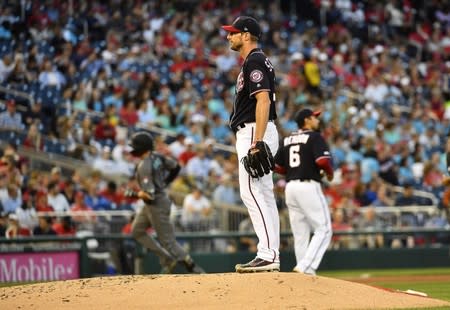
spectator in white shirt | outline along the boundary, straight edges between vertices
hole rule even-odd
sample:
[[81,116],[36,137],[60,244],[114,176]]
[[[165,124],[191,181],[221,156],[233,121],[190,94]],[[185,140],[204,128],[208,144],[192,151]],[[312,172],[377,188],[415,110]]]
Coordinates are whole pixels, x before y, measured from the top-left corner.
[[182,224],[190,231],[194,231],[205,230],[201,228],[208,225],[212,211],[211,204],[208,198],[204,196],[200,188],[195,187],[192,192],[185,197],[183,203],[183,207],[181,219]]
[[17,217],[20,227],[28,229],[32,231],[34,227],[38,226],[38,218],[37,213],[35,209],[32,204],[30,197],[28,195],[24,195],[24,200],[22,204],[17,209],[15,213]]
[[61,86],[66,84],[66,80],[63,74],[52,67],[52,62],[49,60],[47,60],[44,65],[44,69],[43,70],[39,75],[38,79],[41,84],[47,86]]
[[126,160],[118,161],[114,161],[111,156],[111,148],[108,146],[104,146],[99,157],[95,158],[92,165],[93,169],[98,170],[104,175],[122,175],[129,176],[132,172],[130,169],[130,160],[124,161]]
[[229,204],[233,205],[239,203],[240,199],[238,191],[236,187],[233,183],[233,177],[229,174],[224,174],[221,179],[219,184],[216,188],[213,193],[213,201],[216,203],[224,204]]
[[121,136],[116,138],[116,145],[113,147],[112,152],[112,159],[117,162],[122,161],[126,158],[123,157],[127,150],[126,138],[125,136]]
[[184,133],[178,133],[175,140],[176,141],[171,142],[168,147],[173,157],[178,158],[180,154],[184,152],[186,150],[185,139],[186,137]]
[[22,122],[22,115],[16,111],[16,105],[15,101],[11,99],[11,100],[7,101],[6,104],[7,110],[1,113],[0,114],[0,128],[5,128],[17,130],[21,130],[24,129],[24,125]]
[[47,196],[48,200],[48,204],[57,212],[69,211],[70,207],[66,197],[61,193],[59,187],[58,182],[50,182],[48,185],[48,192]]
[[369,83],[364,93],[364,97],[368,100],[377,103],[382,103],[382,102],[388,94],[389,90],[387,86],[384,81],[382,81],[380,77],[376,76],[373,77],[373,78],[369,80]]
[[199,146],[197,150],[197,155],[193,157],[193,158],[189,160],[186,166],[186,171],[188,175],[193,176],[197,179],[201,181],[202,180],[206,180],[208,177],[209,172],[211,167],[210,166],[210,159],[206,157],[206,154],[204,146]]
[[22,198],[21,194],[17,185],[10,182],[7,186],[7,195],[1,202],[3,206],[3,210],[6,212],[11,213],[17,212],[15,211],[20,208],[22,204]]
[[[153,102],[150,98],[147,100],[142,100],[137,111],[139,123],[144,126],[148,126],[153,124],[155,122],[157,113]],[[147,95],[143,95],[145,96],[149,96],[148,92]]]
[[99,170],[102,174],[110,174],[114,173],[115,167],[115,163],[111,158],[111,148],[108,146],[104,146],[100,154],[97,158],[94,159],[93,163],[93,167],[95,170]]
[[1,82],[5,81],[14,69],[16,65],[16,63],[15,61],[13,62],[10,55],[6,54],[0,60],[0,82]]

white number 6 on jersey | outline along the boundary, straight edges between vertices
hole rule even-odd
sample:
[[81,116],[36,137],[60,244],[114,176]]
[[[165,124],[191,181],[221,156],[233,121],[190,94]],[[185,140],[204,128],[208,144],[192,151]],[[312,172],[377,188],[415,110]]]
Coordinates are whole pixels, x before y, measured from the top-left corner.
[[289,163],[290,167],[298,167],[300,164],[300,155],[299,153],[300,149],[300,145],[298,144],[296,145],[294,145],[290,146],[289,151]]

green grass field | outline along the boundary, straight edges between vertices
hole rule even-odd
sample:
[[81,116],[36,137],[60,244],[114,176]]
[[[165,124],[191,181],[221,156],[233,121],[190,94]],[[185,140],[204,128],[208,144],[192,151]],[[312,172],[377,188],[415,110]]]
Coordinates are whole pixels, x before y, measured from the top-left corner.
[[[363,283],[374,286],[404,291],[410,289],[412,290],[426,293],[429,297],[443,300],[450,301],[450,281],[428,281],[424,279],[415,281],[412,277],[411,280],[404,281],[400,280],[405,276],[417,277],[438,276],[450,276],[450,268],[426,268],[422,269],[395,269],[373,270],[322,271],[318,275],[322,276],[354,281],[357,278],[364,279]],[[437,308],[421,308],[430,310],[439,309],[439,310],[448,309],[448,307],[439,307]]]

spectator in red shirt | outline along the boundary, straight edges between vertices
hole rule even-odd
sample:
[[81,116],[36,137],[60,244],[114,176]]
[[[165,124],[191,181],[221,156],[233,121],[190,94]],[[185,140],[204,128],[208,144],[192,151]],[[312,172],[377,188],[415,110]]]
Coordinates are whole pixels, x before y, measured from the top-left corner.
[[347,190],[353,191],[356,186],[358,183],[360,178],[358,168],[355,164],[347,164],[349,165],[345,165],[341,168],[342,174],[342,181],[340,185],[339,186],[340,193],[341,193]]
[[[335,232],[343,231],[343,232],[352,230],[352,226],[348,222],[348,218],[346,214],[345,209],[337,208],[332,210],[332,230]],[[351,236],[345,236],[333,235],[331,245],[333,249],[349,248],[351,242]]]
[[42,191],[37,193],[36,198],[35,204],[35,208],[37,212],[53,212],[54,210],[52,206],[48,203],[48,197],[46,192],[42,192]]
[[131,127],[135,126],[138,122],[139,121],[139,117],[137,112],[135,100],[131,99],[127,101],[127,102],[120,110],[119,114],[120,116],[120,122],[125,126]]
[[179,52],[178,52],[173,55],[173,63],[170,67],[170,72],[186,71],[191,69],[191,63],[185,59],[181,53]]
[[43,150],[44,143],[41,135],[39,131],[37,123],[32,123],[34,124],[31,124],[28,130],[27,135],[23,143],[23,146],[29,148],[36,150]]
[[112,125],[111,124],[108,117],[104,116],[96,126],[94,135],[96,140],[101,141],[109,140],[114,141],[115,141],[116,132],[116,128]]
[[162,33],[162,42],[161,42],[163,46],[169,49],[171,49],[175,48],[179,45],[177,40],[174,34],[175,32],[175,30],[173,26],[172,26],[168,29],[164,29]]
[[70,216],[66,216],[62,218],[52,226],[53,230],[55,231],[57,235],[62,236],[73,236],[76,234],[76,230],[73,224],[72,220]]
[[192,138],[188,137],[185,139],[186,150],[179,155],[178,159],[181,165],[181,166],[185,166],[189,160],[197,155],[197,154],[193,149],[194,140]]

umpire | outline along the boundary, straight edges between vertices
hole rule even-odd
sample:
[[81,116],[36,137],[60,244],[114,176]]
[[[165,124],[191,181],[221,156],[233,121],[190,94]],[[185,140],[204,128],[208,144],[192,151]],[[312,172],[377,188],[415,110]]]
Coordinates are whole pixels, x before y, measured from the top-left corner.
[[[196,265],[189,254],[188,255],[177,242],[175,238],[174,228],[170,220],[170,211],[171,203],[164,189],[177,177],[180,167],[176,161],[153,151],[153,138],[148,132],[137,132],[132,136],[130,146],[132,155],[141,159],[136,168],[136,176],[140,189],[139,191],[127,190],[126,196],[142,199],[145,203],[144,207],[140,211],[136,216],[132,226],[132,235],[140,244],[154,253],[159,257],[162,268],[160,273],[172,273],[178,262],[182,263],[190,273],[204,273],[203,269]],[[147,229],[151,226],[156,230],[158,241],[147,234]]]

